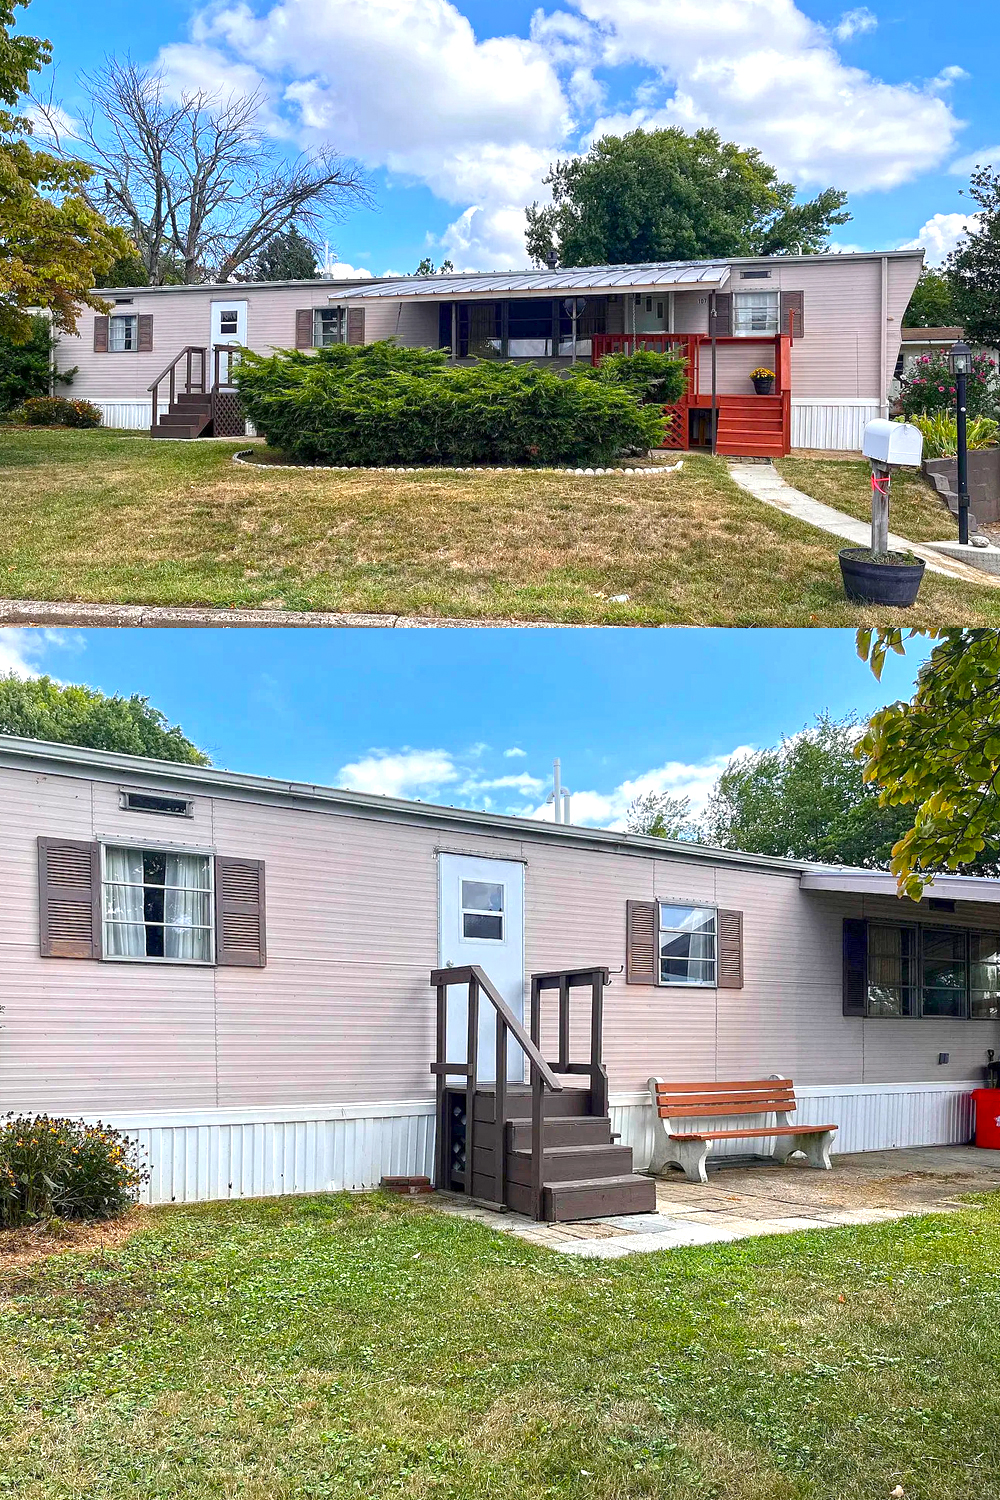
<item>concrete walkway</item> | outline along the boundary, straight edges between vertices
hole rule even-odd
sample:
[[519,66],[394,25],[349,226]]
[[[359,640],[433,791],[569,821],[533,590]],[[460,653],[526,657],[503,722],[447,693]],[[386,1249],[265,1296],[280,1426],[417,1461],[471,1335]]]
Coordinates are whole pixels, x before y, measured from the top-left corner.
[[[762,502],[828,533],[840,537],[855,546],[869,546],[871,539],[870,522],[859,520],[818,501],[787,483],[771,464],[732,462],[728,470],[738,485]],[[928,571],[970,583],[992,587],[1000,586],[1000,579],[945,555],[929,546],[914,542],[890,532],[889,547],[893,550],[911,552],[924,560]]]
[[970,1206],[956,1201],[961,1194],[1000,1190],[1000,1152],[963,1146],[915,1148],[835,1156],[832,1172],[817,1172],[796,1158],[783,1167],[766,1160],[711,1164],[708,1186],[689,1182],[676,1170],[657,1180],[657,1207],[655,1213],[617,1216],[571,1224],[540,1224],[522,1215],[468,1204],[461,1195],[435,1194],[427,1204],[558,1252],[590,1258],[607,1259],[674,1248],[731,1242],[765,1235],[878,1223],[926,1213],[951,1213]]
[[581,626],[548,621],[525,621],[501,618],[477,619],[283,610],[260,608],[200,607],[100,604],[0,599],[0,626],[158,628],[353,628],[418,629],[578,629],[615,627]]

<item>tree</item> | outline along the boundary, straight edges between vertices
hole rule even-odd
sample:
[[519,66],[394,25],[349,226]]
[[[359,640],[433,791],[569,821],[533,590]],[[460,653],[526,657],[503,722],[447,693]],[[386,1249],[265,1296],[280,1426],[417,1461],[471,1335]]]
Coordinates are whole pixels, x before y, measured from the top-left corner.
[[957,317],[951,283],[944,272],[928,267],[922,271],[902,321],[904,327],[914,327],[925,328],[954,326]]
[[413,274],[417,276],[431,276],[439,274],[449,274],[454,272],[455,268],[453,262],[449,259],[445,259],[438,270],[430,258],[425,257],[421,261]]
[[72,157],[32,148],[32,121],[15,109],[28,91],[32,74],[40,72],[51,60],[51,44],[36,37],[12,34],[15,6],[26,0],[0,0],[0,336],[30,338],[32,329],[29,308],[47,307],[57,328],[73,333],[84,304],[105,311],[107,305],[90,291],[106,266],[126,248],[122,237],[86,201],[90,167]]
[[0,733],[199,765],[210,765],[209,757],[184,736],[179,726],[170,726],[163,713],[149,705],[148,699],[135,694],[129,698],[110,696],[82,685],[62,685],[45,676],[24,681],[12,675],[0,677]]
[[562,266],[632,263],[730,256],[816,252],[826,247],[832,227],[849,222],[845,194],[830,187],[808,202],[796,203],[794,185],[783,182],[758,151],[723,142],[716,131],[703,128],[692,134],[673,128],[603,137],[582,157],[557,162],[545,180],[552,190],[552,203],[527,209],[527,248],[538,265],[555,255]]
[[874,868],[888,868],[894,844],[906,829],[906,816],[900,809],[881,805],[878,786],[867,782],[854,750],[862,729],[853,718],[837,721],[821,713],[812,727],[782,741],[779,746],[740,757],[726,768],[713,791],[705,814],[705,840],[717,846],[773,856]]
[[275,235],[268,241],[250,264],[248,278],[259,282],[314,279],[318,272],[317,256],[313,246],[294,224],[287,231]]
[[49,323],[45,317],[37,315],[30,319],[30,331],[27,338],[0,337],[0,413],[10,412],[31,397],[49,395],[50,379],[70,385],[77,367],[60,373],[52,369],[53,340]]
[[[908,703],[896,702],[876,713],[857,751],[865,758],[864,773],[868,785],[879,785],[882,805],[904,817],[904,828],[893,849],[891,865],[900,893],[918,899],[935,872],[971,868],[980,873],[997,871],[1000,848],[1000,630],[949,628],[937,630],[912,630],[908,634],[933,636],[939,641],[918,674],[915,693]],[[887,652],[905,653],[904,633],[901,629],[859,630],[858,652],[879,679]]]
[[990,165],[976,168],[972,176],[969,193],[979,206],[977,224],[966,226],[966,237],[947,260],[947,275],[952,289],[955,312],[968,340],[989,348],[1000,347],[1000,172],[995,172]]
[[[328,149],[284,163],[259,123],[265,99],[261,89],[249,94],[197,91],[172,101],[163,75],[113,58],[85,80],[91,100],[64,146],[83,155],[95,172],[95,185],[87,189],[88,201],[129,234],[151,284],[163,284],[173,263],[181,265],[183,282],[229,281],[274,239],[299,223],[313,230],[371,199],[361,168]],[[59,111],[51,102],[41,107],[57,142],[63,137]]]
[[668,794],[652,791],[632,801],[626,813],[626,832],[676,840],[699,841],[700,830],[696,821],[691,815],[691,799],[687,796],[675,797]]

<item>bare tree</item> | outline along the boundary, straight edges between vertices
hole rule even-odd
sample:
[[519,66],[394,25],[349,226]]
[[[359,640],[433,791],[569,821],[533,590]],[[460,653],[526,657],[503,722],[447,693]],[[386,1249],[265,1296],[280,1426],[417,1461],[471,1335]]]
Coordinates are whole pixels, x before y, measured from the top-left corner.
[[56,147],[88,161],[96,173],[85,191],[92,206],[131,235],[151,284],[160,284],[174,267],[186,283],[228,280],[274,236],[295,225],[313,235],[357,206],[371,205],[371,193],[361,168],[329,149],[302,155],[290,162],[282,160],[260,123],[266,99],[260,89],[251,94],[194,92],[171,98],[163,75],[111,57],[97,73],[83,77],[91,98],[88,108],[67,132],[64,113],[51,100],[37,102]]

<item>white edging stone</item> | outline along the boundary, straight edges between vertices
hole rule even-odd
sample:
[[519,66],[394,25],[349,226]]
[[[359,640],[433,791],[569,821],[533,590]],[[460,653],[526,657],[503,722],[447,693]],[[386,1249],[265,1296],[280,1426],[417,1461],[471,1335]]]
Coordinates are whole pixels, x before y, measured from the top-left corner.
[[252,457],[254,449],[245,449],[234,454],[232,461],[237,464],[258,469],[298,472],[307,471],[391,474],[453,474],[476,473],[531,474],[564,474],[579,477],[635,476],[640,477],[675,473],[683,467],[683,458],[671,465],[658,465],[647,468],[585,469],[575,468],[528,468],[516,466],[429,466],[423,467],[277,464],[254,462]]

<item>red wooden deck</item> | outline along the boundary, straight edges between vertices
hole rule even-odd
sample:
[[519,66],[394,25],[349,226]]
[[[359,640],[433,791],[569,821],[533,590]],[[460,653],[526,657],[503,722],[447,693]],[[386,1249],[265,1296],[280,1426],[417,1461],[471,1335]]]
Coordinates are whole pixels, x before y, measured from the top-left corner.
[[[785,456],[791,449],[791,338],[787,335],[770,336],[718,337],[716,347],[765,344],[773,352],[774,386],[772,395],[758,396],[747,379],[747,389],[739,392],[716,390],[716,427],[714,451],[720,454],[753,457]],[[592,362],[597,365],[608,354],[646,349],[682,354],[687,364],[687,391],[676,404],[663,408],[668,421],[663,447],[672,450],[712,450],[712,395],[701,389],[703,381],[703,359],[709,359],[712,340],[709,335],[689,334],[640,333],[594,335],[592,342]]]

